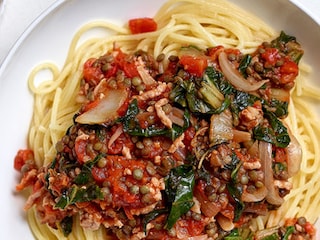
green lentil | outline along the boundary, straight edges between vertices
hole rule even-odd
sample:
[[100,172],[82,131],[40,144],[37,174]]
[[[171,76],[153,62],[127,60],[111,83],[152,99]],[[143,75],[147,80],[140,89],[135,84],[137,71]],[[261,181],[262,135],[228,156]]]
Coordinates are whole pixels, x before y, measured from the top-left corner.
[[137,86],[136,87],[140,85],[141,85],[142,81],[141,78],[137,77],[133,77],[131,81],[133,86]]
[[140,187],[140,193],[144,195],[150,192],[150,190],[148,186],[144,185]]
[[136,168],[135,170],[134,168],[132,175],[133,173],[133,178],[137,180],[141,180],[143,177],[143,170],[139,169],[140,168]]
[[107,159],[103,157],[100,159],[99,160],[97,164],[98,167],[100,168],[104,168],[105,167],[107,163]]
[[138,194],[139,192],[139,187],[140,186],[134,185],[130,187],[130,193],[134,194]]

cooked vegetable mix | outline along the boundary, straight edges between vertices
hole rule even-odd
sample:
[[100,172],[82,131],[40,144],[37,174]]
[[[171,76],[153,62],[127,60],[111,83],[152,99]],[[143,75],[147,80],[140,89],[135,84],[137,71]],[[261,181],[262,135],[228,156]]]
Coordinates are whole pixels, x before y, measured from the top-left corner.
[[[94,230],[104,226],[118,239],[139,238],[153,239],[184,238],[199,236],[221,239],[310,239],[315,234],[313,226],[303,218],[287,220],[285,225],[254,232],[249,226],[252,219],[258,216],[266,216],[269,210],[280,207],[292,187],[288,179],[299,170],[301,158],[301,148],[283,121],[287,115],[290,91],[298,74],[298,63],[304,53],[296,39],[282,32],[276,40],[262,43],[254,53],[244,55],[238,50],[219,46],[201,50],[195,46],[184,46],[177,56],[153,56],[140,50],[132,54],[123,53],[120,48],[115,48],[101,57],[88,59],[83,67],[83,77],[77,99],[82,107],[74,117],[74,122],[60,141],[56,143],[56,156],[48,166],[38,169],[33,160],[32,150],[20,150],[15,159],[15,167],[23,176],[17,191],[32,186],[32,192],[26,204],[26,209],[35,206],[41,221],[56,229],[61,229],[67,237],[71,232],[73,217],[78,217],[83,228]],[[134,19],[129,24],[137,33],[153,31],[158,27],[152,19]],[[167,66],[160,71],[159,64]]]

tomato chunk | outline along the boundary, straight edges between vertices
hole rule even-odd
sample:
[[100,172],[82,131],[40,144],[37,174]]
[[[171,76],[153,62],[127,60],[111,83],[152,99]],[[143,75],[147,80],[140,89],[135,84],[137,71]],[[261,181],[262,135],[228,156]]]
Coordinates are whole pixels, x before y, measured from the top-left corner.
[[180,57],[180,62],[184,67],[185,70],[191,74],[197,76],[195,77],[200,77],[202,76],[204,71],[208,65],[207,60],[205,57],[201,57],[201,56],[198,57],[194,56],[184,55]]
[[146,18],[137,18],[129,20],[128,25],[129,23],[129,28],[132,33],[133,34],[137,34],[141,33],[152,32],[157,30],[157,23],[153,20],[155,19],[144,17]]
[[294,62],[290,60],[288,60],[284,62],[284,63],[280,68],[280,72],[281,76],[280,79],[280,83],[285,84],[289,83],[294,82],[294,81],[297,76],[299,72],[298,65]]
[[18,171],[21,171],[22,166],[26,163],[27,160],[32,160],[32,162],[34,158],[34,154],[32,150],[30,149],[22,149],[17,152],[17,153],[14,160],[14,169]]

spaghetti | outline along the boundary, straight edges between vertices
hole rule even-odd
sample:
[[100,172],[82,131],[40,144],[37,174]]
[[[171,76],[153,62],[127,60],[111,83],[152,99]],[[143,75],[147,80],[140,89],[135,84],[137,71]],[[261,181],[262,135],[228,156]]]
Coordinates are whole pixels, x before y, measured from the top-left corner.
[[[115,49],[121,48],[121,52],[115,50],[116,54],[134,54],[138,49],[156,57],[162,55],[166,56],[158,68],[163,72],[170,63],[169,56],[178,56],[186,45],[196,46],[200,49],[210,49],[221,45],[225,49],[240,49],[242,54],[253,54],[262,42],[268,42],[275,38],[278,33],[254,16],[223,0],[211,1],[200,0],[195,3],[191,0],[170,0],[160,8],[154,19],[158,26],[156,31],[135,34],[131,34],[127,27],[121,27],[102,21],[97,21],[86,24],[76,33],[69,49],[65,64],[61,71],[52,63],[43,63],[36,67],[31,73],[28,81],[30,89],[34,94],[34,113],[29,133],[29,148],[33,150],[36,169],[48,166],[57,155],[58,143],[65,135],[66,130],[74,124],[74,116],[85,102],[84,97],[83,72],[88,59],[96,59]],[[317,173],[320,169],[319,154],[319,121],[312,111],[305,108],[308,101],[306,97],[320,100],[316,89],[307,85],[306,80],[309,69],[302,63],[295,87],[291,92],[288,117],[286,123],[301,146],[303,151],[301,168],[299,172],[290,179],[293,187],[289,194],[285,196],[285,202],[276,210],[269,212],[267,217],[258,217],[253,225],[254,231],[285,224],[284,219],[304,216],[313,224],[317,219],[320,212],[319,178]],[[36,214],[45,214],[33,207],[28,210],[28,222],[34,234],[37,239],[65,239],[60,226],[43,225]],[[88,230],[80,226],[81,220],[76,216],[73,222],[73,231],[68,235],[67,239],[108,239],[108,228],[100,226],[96,231]],[[102,28],[115,33],[107,38],[100,39],[92,38],[80,45],[78,43],[83,34],[95,28]],[[53,79],[37,84],[35,80],[38,73],[45,69],[50,70]],[[119,137],[124,131],[128,130],[124,125],[123,129],[115,129],[113,133]],[[122,98],[124,92],[115,95],[120,102],[126,100]],[[189,48],[186,52],[193,54],[197,51]],[[141,237],[145,236],[142,230],[136,237]],[[87,122],[78,116],[79,121]],[[121,152],[127,157],[131,154]],[[27,205],[33,202],[29,198]],[[127,211],[127,217],[133,217]],[[179,116],[181,117],[181,112],[177,111]],[[141,164],[136,161],[132,164]],[[232,229],[223,229],[227,232]],[[209,236],[201,234],[204,238]]]

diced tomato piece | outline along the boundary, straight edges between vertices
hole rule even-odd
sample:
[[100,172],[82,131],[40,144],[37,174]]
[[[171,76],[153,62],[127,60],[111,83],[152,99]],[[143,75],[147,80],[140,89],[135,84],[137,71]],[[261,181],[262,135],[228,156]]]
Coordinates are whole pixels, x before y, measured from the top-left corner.
[[119,49],[117,51],[118,53],[115,59],[116,62],[120,69],[124,71],[125,75],[130,78],[132,78],[138,76],[139,76],[139,74],[137,70],[137,68],[134,61],[131,59],[129,60],[127,55],[124,53]]
[[285,84],[289,83],[294,82],[294,81],[297,76],[299,72],[298,65],[294,62],[290,60],[288,60],[284,62],[284,63],[280,68],[280,75],[281,73],[280,82],[281,84]]
[[129,20],[128,24],[129,26],[129,28],[132,34],[137,34],[141,33],[152,32],[157,30],[157,23],[153,20],[155,19],[144,17],[146,18],[137,18]]
[[202,76],[204,71],[208,65],[206,57],[202,57],[200,56],[198,57],[186,55],[182,55],[184,56],[181,56],[179,62],[183,65],[185,70],[191,74],[197,76],[195,77],[200,77]]
[[87,60],[84,65],[83,74],[84,79],[88,82],[93,82],[96,84],[98,84],[103,77],[104,76],[100,67],[93,66],[96,60],[97,59],[91,58]]
[[315,236],[316,232],[316,230],[314,226],[309,222],[307,222],[304,226],[305,229],[308,234],[312,236]]
[[25,164],[27,160],[34,160],[34,154],[32,150],[30,149],[22,149],[17,152],[17,153],[14,160],[14,169],[18,171],[21,171],[22,166]]
[[281,59],[281,57],[279,53],[278,49],[274,48],[266,48],[264,52],[262,53],[261,54],[262,59],[264,60],[266,64],[273,66],[274,66],[279,59]]
[[137,68],[134,62],[132,62],[124,61],[123,65],[122,67],[124,72],[127,77],[132,78],[138,76],[139,76],[139,74],[137,70]]
[[77,159],[80,163],[84,163],[85,161],[86,152],[87,140],[81,139],[75,141],[75,151],[77,158]]
[[107,174],[107,170],[108,169],[104,168],[93,167],[91,171],[93,177],[96,182],[101,184],[102,183],[106,180],[108,176]]
[[217,60],[217,59],[219,55],[224,49],[224,47],[220,45],[215,47],[209,48],[207,52],[208,56],[210,56],[213,61]]

